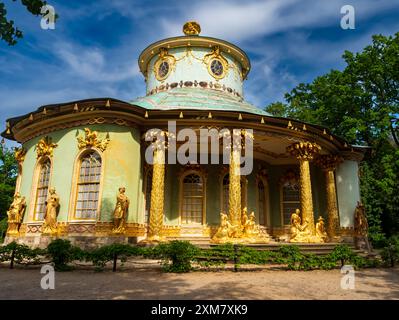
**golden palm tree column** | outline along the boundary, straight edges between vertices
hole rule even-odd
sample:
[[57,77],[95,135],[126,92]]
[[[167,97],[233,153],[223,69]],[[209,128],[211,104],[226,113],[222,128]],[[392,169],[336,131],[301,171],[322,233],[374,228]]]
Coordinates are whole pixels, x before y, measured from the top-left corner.
[[322,169],[324,171],[326,183],[327,209],[327,233],[330,241],[338,240],[339,217],[337,199],[336,193],[335,176],[334,172],[337,166],[342,160],[341,156],[335,155],[330,154],[328,155],[323,155],[316,158],[316,162]]
[[148,236],[146,241],[153,242],[157,242],[162,240],[161,233],[163,224],[164,208],[164,188],[165,166],[165,148],[161,146],[160,148],[155,148],[154,152],[153,165],[153,173],[151,190],[150,213]]
[[309,230],[315,235],[315,228],[313,206],[311,183],[310,170],[309,161],[313,160],[314,155],[318,153],[322,149],[318,144],[310,142],[297,142],[287,147],[287,152],[294,156],[299,160],[300,174],[300,199],[301,203],[302,223],[307,222]]
[[240,165],[241,147],[234,147],[234,141],[231,150],[230,155],[229,178],[229,214],[232,225],[237,226],[237,230],[241,230],[241,184]]

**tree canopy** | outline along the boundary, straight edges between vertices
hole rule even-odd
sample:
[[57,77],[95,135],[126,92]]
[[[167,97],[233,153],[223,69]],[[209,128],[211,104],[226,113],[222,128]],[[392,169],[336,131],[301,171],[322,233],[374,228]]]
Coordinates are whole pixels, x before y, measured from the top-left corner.
[[[7,20],[7,11],[4,3],[0,0],[0,38],[8,44],[11,45],[15,45],[19,39],[23,37],[22,31],[18,29],[15,25],[13,20]],[[41,15],[41,8],[46,5],[46,1],[36,0],[21,0],[22,5],[26,7],[29,12],[36,16]],[[14,2],[17,0],[11,0]]]
[[351,144],[366,145],[372,147],[372,151],[367,153],[360,167],[361,194],[367,210],[370,223],[370,231],[375,241],[384,234],[389,235],[399,232],[399,134],[398,130],[399,122],[399,32],[392,36],[374,35],[371,43],[358,53],[354,53],[347,51],[342,55],[346,65],[343,71],[332,70],[328,73],[318,77],[310,83],[301,83],[285,95],[285,103],[281,102],[272,103],[264,109],[276,116],[284,116],[323,126],[330,128],[331,132],[346,139]]

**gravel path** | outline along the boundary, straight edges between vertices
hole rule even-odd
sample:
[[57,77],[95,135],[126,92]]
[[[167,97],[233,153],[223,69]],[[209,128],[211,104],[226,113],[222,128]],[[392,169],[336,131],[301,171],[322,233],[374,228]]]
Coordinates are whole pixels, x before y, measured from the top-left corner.
[[137,264],[133,267],[126,265],[120,271],[113,273],[108,269],[103,272],[94,272],[92,268],[80,268],[71,272],[55,273],[55,290],[43,290],[40,286],[41,275],[39,267],[7,269],[6,265],[0,265],[0,299],[149,299],[153,300],[160,299],[346,299],[399,299],[399,268],[391,269],[369,269],[356,272],[355,290],[344,290],[340,288],[341,275],[340,270],[299,272],[279,270],[241,271],[236,273],[229,271],[193,272],[186,274],[171,274],[161,273],[158,266]]

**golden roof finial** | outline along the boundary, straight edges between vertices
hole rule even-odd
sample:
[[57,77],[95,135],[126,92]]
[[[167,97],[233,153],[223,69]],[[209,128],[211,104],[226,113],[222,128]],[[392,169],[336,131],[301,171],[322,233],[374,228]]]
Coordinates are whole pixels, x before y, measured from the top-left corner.
[[185,23],[183,27],[183,31],[186,36],[197,35],[201,32],[201,28],[199,24],[197,22],[193,21],[189,21]]

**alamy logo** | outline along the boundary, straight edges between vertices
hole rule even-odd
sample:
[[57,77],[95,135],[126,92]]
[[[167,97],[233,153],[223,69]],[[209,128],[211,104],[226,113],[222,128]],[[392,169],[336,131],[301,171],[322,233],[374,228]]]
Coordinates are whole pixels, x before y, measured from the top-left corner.
[[54,30],[55,28],[55,10],[53,6],[46,4],[48,5],[44,5],[41,9],[41,13],[43,16],[40,22],[40,25],[42,29],[47,30],[49,29]]
[[341,274],[344,274],[341,279],[341,289],[346,290],[351,290],[355,289],[355,271],[352,265],[344,265],[341,269]]
[[45,290],[51,289],[55,289],[55,274],[54,267],[50,265],[43,265],[41,269],[40,273],[45,275],[41,278],[40,284],[42,289]]
[[355,29],[355,8],[351,5],[345,5],[341,7],[341,14],[345,14],[344,15],[341,19],[340,26],[341,24],[341,28],[345,30],[350,29]]

